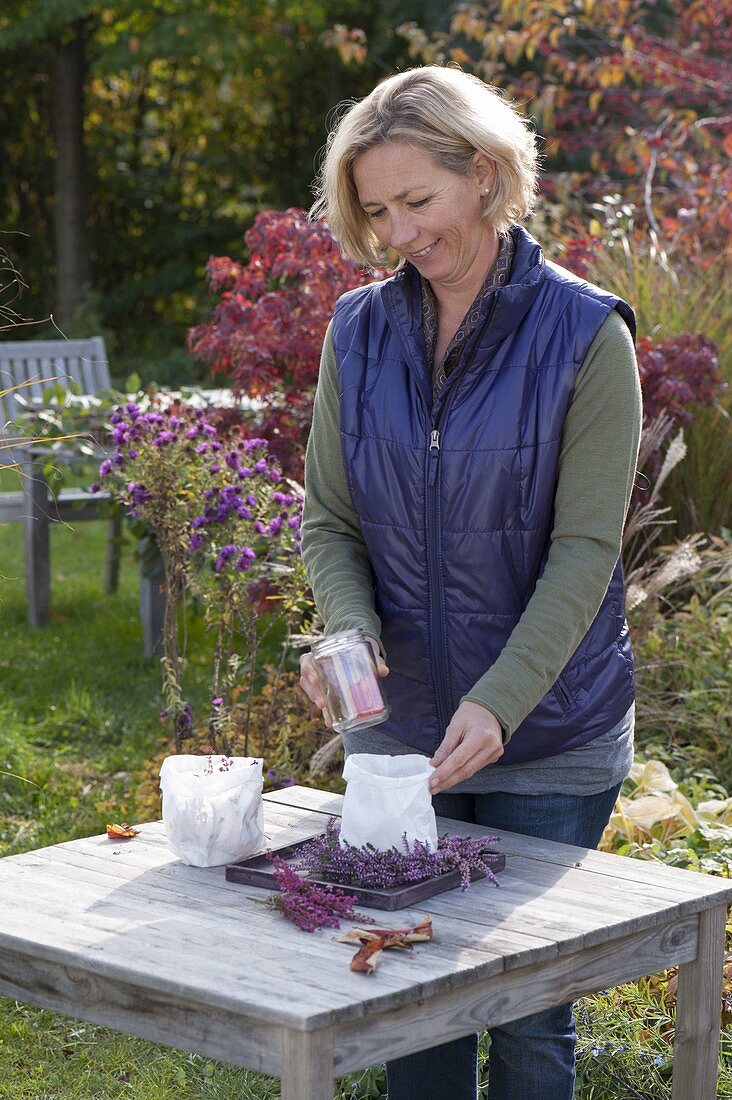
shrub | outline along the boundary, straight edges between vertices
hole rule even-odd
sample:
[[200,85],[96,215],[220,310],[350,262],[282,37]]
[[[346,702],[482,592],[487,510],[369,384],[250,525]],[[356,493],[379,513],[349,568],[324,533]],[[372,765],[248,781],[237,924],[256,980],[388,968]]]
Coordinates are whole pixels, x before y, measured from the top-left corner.
[[309,221],[305,211],[293,208],[283,212],[271,210],[260,213],[244,238],[249,255],[246,265],[224,256],[211,259],[207,267],[210,288],[220,296],[210,321],[189,330],[188,349],[211,367],[212,372],[229,375],[236,393],[260,399],[264,407],[257,428],[268,440],[287,473],[300,478],[324,335],[338,297],[347,290],[365,284],[373,277],[342,257],[327,226]]

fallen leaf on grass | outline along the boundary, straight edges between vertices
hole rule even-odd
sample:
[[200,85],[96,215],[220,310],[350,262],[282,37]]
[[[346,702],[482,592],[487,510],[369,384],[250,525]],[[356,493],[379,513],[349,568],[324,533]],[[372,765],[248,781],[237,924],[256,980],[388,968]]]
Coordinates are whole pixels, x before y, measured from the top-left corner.
[[132,838],[139,834],[139,831],[126,823],[120,824],[107,824],[106,829],[107,835],[109,839],[127,839]]
[[368,929],[354,928],[334,937],[334,941],[353,944],[360,944],[359,950],[350,962],[350,969],[354,972],[372,974],[384,950],[391,948],[397,948],[411,951],[414,942],[429,942],[434,939],[431,919],[428,915],[420,924],[411,929]]

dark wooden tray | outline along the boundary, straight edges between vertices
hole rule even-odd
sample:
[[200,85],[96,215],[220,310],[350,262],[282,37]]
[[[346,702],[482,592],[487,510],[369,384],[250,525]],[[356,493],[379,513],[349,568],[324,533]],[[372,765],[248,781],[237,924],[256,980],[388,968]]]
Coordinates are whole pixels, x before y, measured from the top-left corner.
[[[396,887],[368,888],[356,886],[341,886],[326,879],[310,875],[306,876],[307,880],[323,886],[337,886],[346,893],[355,896],[359,905],[368,908],[390,911],[411,907],[434,895],[460,886],[460,873],[456,870],[446,874]],[[233,882],[274,890],[278,889],[272,869],[271,856],[276,854],[289,863],[296,861],[301,847],[310,841],[306,840],[271,850],[270,855],[258,855],[226,866],[226,880]],[[489,850],[495,861],[492,869],[496,874],[505,868],[505,855]],[[471,873],[471,881],[486,877],[483,872]]]

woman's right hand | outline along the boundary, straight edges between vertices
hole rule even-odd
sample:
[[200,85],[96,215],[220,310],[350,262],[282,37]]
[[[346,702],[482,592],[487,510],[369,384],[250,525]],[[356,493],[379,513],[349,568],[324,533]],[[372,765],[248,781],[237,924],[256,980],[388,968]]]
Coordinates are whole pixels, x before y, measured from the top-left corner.
[[[300,686],[313,704],[314,716],[321,712],[324,723],[327,728],[332,728],[333,721],[327,706],[326,700],[316,668],[315,662],[311,653],[303,653],[300,658]],[[389,675],[389,670],[381,655],[377,642],[373,639],[369,638],[370,643],[374,651],[377,673],[381,678]]]

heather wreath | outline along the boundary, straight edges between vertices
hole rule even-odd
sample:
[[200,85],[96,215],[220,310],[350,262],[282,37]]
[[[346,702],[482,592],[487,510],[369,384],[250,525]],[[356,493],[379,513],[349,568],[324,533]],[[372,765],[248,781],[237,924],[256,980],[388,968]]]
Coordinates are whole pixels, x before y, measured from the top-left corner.
[[[184,695],[183,676],[186,658],[180,612],[181,604],[188,596],[199,600],[207,630],[215,635],[205,741],[231,755],[241,719],[244,754],[248,752],[248,721],[264,610],[268,624],[283,620],[288,628],[300,615],[305,588],[299,551],[302,492],[298,485],[284,478],[264,439],[246,438],[237,427],[216,427],[206,410],[185,405],[163,394],[118,406],[109,418],[114,452],[100,467],[100,481],[152,532],[162,560],[166,598],[163,665],[166,706],[163,716],[171,721],[177,752],[196,729],[195,717]],[[247,686],[245,713],[234,716],[233,697],[243,679]]]

